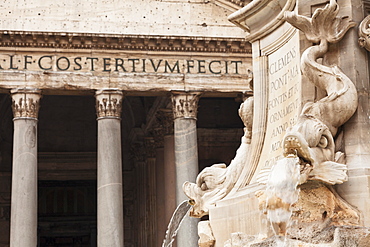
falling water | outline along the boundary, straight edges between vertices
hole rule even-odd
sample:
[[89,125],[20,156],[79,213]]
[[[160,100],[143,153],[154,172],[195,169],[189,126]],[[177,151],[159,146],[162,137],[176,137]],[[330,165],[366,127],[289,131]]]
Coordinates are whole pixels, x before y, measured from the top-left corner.
[[187,200],[179,204],[175,211],[174,212],[169,223],[166,233],[166,235],[163,242],[162,247],[172,247],[172,244],[175,239],[176,235],[181,223],[185,217],[188,213],[191,207]]
[[292,212],[291,211],[291,205],[298,200],[299,191],[297,187],[299,183],[300,175],[300,169],[299,158],[293,155],[288,155],[288,157],[278,160],[271,170],[267,183],[266,191],[267,217],[271,223],[276,235],[286,235],[286,229],[289,224]]

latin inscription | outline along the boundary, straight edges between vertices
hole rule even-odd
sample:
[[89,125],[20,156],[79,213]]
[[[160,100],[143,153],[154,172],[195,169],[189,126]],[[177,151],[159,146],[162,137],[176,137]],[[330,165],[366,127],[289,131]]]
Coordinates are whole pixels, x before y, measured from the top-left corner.
[[301,87],[300,66],[299,68],[300,58],[298,55],[298,46],[293,37],[290,41],[274,54],[269,57],[269,90],[268,113],[268,125],[266,135],[265,149],[269,152],[269,157],[264,162],[264,167],[270,167],[282,154],[282,141],[287,129],[295,124],[297,120],[300,108],[301,100]]
[[122,73],[167,73],[178,74],[182,73],[193,74],[212,74],[216,75],[223,74],[247,74],[247,69],[245,64],[240,60],[217,60],[195,59],[174,59],[148,58],[109,57],[91,56],[78,56],[74,57],[66,56],[59,56],[50,54],[40,55],[20,55],[0,55],[0,70],[16,70],[47,71],[85,72]]
[[298,118],[300,112],[301,102],[301,75],[300,70],[299,41],[298,34],[295,34],[286,44],[273,53],[268,56],[268,66],[266,72],[268,76],[268,87],[267,118],[267,124],[265,138],[260,160],[257,170],[257,175],[261,169],[270,167],[274,164],[276,160],[280,158],[282,154],[282,141],[287,129],[295,124]]

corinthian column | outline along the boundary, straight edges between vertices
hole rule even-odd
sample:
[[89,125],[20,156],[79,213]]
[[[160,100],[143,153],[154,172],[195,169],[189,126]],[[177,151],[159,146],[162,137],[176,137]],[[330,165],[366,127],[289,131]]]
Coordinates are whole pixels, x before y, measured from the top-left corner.
[[123,93],[120,91],[112,89],[107,89],[96,92],[96,104],[98,127],[98,146],[97,177],[98,203],[97,207],[98,211],[97,216],[98,247],[122,247],[124,243],[123,230],[123,217],[122,174],[121,147],[121,123],[120,125],[121,116]]
[[[190,181],[194,182],[198,173],[198,159],[197,136],[196,122],[198,102],[201,94],[197,92],[189,93],[185,92],[177,93],[178,92],[172,94],[172,98],[174,119],[174,138],[175,154],[176,176],[176,203],[178,204],[187,199],[187,198],[182,189],[182,186],[185,181]],[[177,247],[193,247],[198,246],[197,241],[198,243],[197,225],[198,221],[197,219],[187,217],[183,222],[179,230],[177,238]]]
[[10,243],[10,247],[35,247],[37,244],[37,121],[39,105],[39,101],[41,96],[40,91],[36,89],[24,88],[26,89],[15,89],[11,91],[12,97],[12,106],[14,118],[13,164],[12,175],[11,217]]

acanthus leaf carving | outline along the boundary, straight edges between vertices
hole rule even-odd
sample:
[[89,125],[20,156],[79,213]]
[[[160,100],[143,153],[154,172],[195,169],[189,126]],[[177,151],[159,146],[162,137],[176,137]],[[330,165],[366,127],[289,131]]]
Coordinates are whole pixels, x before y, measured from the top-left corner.
[[98,119],[107,118],[121,118],[122,106],[123,94],[121,91],[114,89],[105,89],[96,92],[96,109],[97,117]]
[[38,117],[39,107],[39,103],[41,96],[41,91],[36,89],[24,88],[20,89],[17,89],[11,90],[12,98],[12,107],[14,118],[14,119],[25,118],[37,119]]
[[200,92],[173,92],[172,97],[174,119],[181,118],[190,118],[197,119],[197,114],[198,104],[200,97],[202,93]]

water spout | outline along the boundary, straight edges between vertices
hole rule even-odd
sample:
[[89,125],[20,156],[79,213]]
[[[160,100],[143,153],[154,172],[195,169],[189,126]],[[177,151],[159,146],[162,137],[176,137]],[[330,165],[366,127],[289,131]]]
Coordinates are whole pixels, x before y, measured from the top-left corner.
[[300,167],[299,158],[295,155],[291,154],[279,160],[276,163],[272,168],[267,183],[266,192],[265,190],[266,200],[267,218],[271,223],[276,235],[284,236],[288,227],[292,213],[291,209],[291,205],[298,201],[299,189],[297,189],[300,178]]
[[172,245],[174,241],[177,234],[179,228],[186,215],[189,215],[189,211],[191,207],[187,200],[186,200],[181,203],[178,206],[174,212],[169,223],[166,233],[166,235],[163,242],[162,247],[172,247]]

